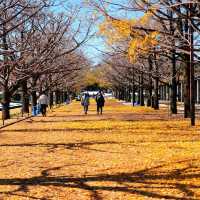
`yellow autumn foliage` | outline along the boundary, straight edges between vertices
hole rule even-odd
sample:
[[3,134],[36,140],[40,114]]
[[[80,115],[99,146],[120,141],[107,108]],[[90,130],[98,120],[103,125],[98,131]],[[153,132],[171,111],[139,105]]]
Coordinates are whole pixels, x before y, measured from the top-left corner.
[[99,30],[100,34],[105,36],[108,44],[111,45],[124,40],[128,40],[129,42],[128,49],[128,53],[129,57],[132,62],[136,61],[137,55],[141,53],[147,53],[151,48],[156,46],[158,43],[158,37],[159,33],[155,31],[149,33],[145,33],[136,26],[143,27],[150,23],[152,15],[152,11],[150,11],[146,13],[140,18],[138,19],[132,19],[128,20],[124,19],[115,19],[108,16],[105,16],[105,20],[101,25],[100,23]]
[[85,72],[82,82],[82,83],[84,87],[93,85],[98,84],[99,87],[108,88],[111,86],[109,82],[106,78],[105,74],[106,72],[103,66],[99,66],[101,67],[97,67],[91,70],[90,68],[89,70]]

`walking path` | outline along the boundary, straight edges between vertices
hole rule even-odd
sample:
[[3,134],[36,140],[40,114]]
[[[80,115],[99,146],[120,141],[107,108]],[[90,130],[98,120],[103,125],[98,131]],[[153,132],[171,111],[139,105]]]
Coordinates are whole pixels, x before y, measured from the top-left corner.
[[126,106],[119,103],[114,100],[109,100],[106,104],[104,115],[100,116],[96,115],[95,105],[93,101],[87,116],[82,113],[82,109],[79,102],[75,102],[70,105],[60,107],[53,112],[48,113],[47,117],[42,117],[38,116],[0,130],[0,199],[25,200],[25,199],[56,200],[102,200],[161,199],[190,200],[200,199],[200,121],[197,121],[197,125],[194,129],[189,126],[190,122],[185,120],[177,119],[169,119],[167,110],[155,111],[150,108],[146,108]]

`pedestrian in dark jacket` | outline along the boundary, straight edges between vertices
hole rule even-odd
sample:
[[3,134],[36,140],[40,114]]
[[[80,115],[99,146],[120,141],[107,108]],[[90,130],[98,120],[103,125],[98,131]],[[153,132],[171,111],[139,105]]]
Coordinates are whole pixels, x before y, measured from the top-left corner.
[[105,104],[105,100],[101,91],[99,91],[99,92],[96,96],[97,111],[97,114],[100,114],[98,113],[102,114],[104,105]]

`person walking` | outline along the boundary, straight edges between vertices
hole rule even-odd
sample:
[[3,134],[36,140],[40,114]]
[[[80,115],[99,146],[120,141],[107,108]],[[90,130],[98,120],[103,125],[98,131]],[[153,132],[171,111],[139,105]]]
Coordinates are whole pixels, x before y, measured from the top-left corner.
[[81,100],[81,105],[82,105],[84,109],[84,113],[87,114],[90,102],[90,98],[88,93],[85,93]]
[[105,104],[105,100],[103,95],[101,91],[100,90],[96,97],[97,110],[97,114],[101,113],[100,114],[102,115],[104,104]]
[[41,112],[43,116],[46,116],[46,109],[48,105],[48,97],[44,94],[46,93],[42,93],[39,98],[38,101],[39,105],[40,103]]

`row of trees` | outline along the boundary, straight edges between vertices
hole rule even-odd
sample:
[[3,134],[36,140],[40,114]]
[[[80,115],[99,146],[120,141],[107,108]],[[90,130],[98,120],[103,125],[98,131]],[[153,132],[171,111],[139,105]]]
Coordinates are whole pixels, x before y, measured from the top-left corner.
[[[92,19],[83,22],[79,16],[81,11],[81,7],[72,6],[62,7],[63,11],[59,13],[60,5],[55,5],[55,1],[47,0],[1,0],[0,3],[0,83],[0,89],[3,93],[2,106],[3,104],[3,118],[6,119],[10,118],[9,105],[12,97],[15,93],[20,91],[22,95],[23,108],[23,112],[29,112],[29,100],[31,95],[32,106],[37,105],[37,93],[47,92],[50,99],[50,107],[53,103],[53,92],[59,96],[65,92],[71,90],[75,88],[82,70],[90,64],[80,49],[92,36]],[[57,96],[56,101],[60,100]]]
[[[118,96],[125,96],[129,99],[132,90],[133,103],[135,99],[134,95],[136,89],[139,93],[139,102],[144,106],[144,95],[143,90],[145,89],[148,94],[147,105],[153,105],[154,109],[159,109],[159,84],[167,84],[170,88],[171,97],[170,98],[171,112],[177,114],[177,84],[181,79],[184,84],[184,117],[191,117],[191,124],[195,126],[195,107],[194,84],[194,79],[196,68],[198,71],[199,57],[199,43],[198,43],[200,28],[200,19],[199,15],[200,9],[200,5],[198,0],[185,1],[183,0],[164,0],[160,1],[148,0],[135,0],[123,2],[123,5],[115,1],[110,2],[102,0],[91,0],[91,5],[97,9],[105,19],[100,26],[100,34],[104,36],[109,46],[108,52],[105,52],[105,61],[109,67],[108,73],[108,77],[112,84]],[[140,17],[135,18],[137,12]]]

